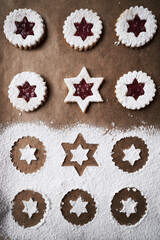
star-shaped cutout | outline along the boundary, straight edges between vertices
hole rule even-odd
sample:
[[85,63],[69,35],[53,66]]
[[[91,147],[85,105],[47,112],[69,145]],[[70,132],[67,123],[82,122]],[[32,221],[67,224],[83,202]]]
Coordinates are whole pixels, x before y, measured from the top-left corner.
[[91,23],[87,23],[85,17],[83,17],[80,23],[74,23],[75,29],[76,27],[76,31],[74,35],[75,36],[80,36],[83,41],[85,41],[88,36],[93,36],[93,34],[91,30],[93,28],[93,24]]
[[128,90],[126,94],[126,96],[130,96],[134,97],[135,101],[136,100],[141,96],[144,95],[145,91],[144,93],[144,85],[146,84],[142,83],[138,83],[137,79],[134,79],[132,84],[128,84],[126,85]]
[[123,208],[119,211],[126,214],[127,218],[131,216],[130,215],[133,213],[136,213],[137,212],[137,208],[136,207],[138,203],[139,202],[135,202],[131,197],[126,200],[122,200],[121,203],[123,204]]
[[76,170],[80,176],[82,175],[86,167],[91,166],[98,166],[98,165],[94,157],[93,156],[97,148],[98,144],[88,144],[80,133],[78,135],[74,143],[73,144],[69,143],[62,143],[62,145],[67,155],[66,156],[62,165],[63,166],[71,166],[75,167]]
[[31,164],[32,159],[33,160],[37,160],[36,155],[35,157],[35,153],[37,149],[35,148],[31,148],[28,144],[24,149],[20,149],[21,155],[21,156],[20,160],[24,160],[29,164]]
[[87,201],[83,201],[82,197],[80,197],[75,201],[70,200],[70,203],[72,207],[70,211],[70,213],[76,213],[77,217],[80,217],[81,214],[87,212],[88,212],[86,208],[86,207],[88,203]]
[[123,159],[123,161],[126,161],[131,162],[129,163],[133,166],[137,160],[139,160],[141,158],[140,155],[141,149],[136,149],[134,145],[132,143],[132,146],[128,149],[124,149],[123,151],[125,155]]
[[28,201],[22,200],[24,206],[24,210],[23,208],[22,212],[27,213],[29,218],[30,218],[34,215],[33,214],[37,213],[38,209],[37,208],[37,201],[34,201],[32,198]]
[[76,148],[78,149],[72,150],[70,150],[73,156],[71,160],[71,162],[76,162],[81,166],[83,162],[84,161],[88,160],[87,154],[88,154],[89,149],[83,149],[81,145],[80,145]]
[[84,112],[85,112],[90,102],[103,102],[103,100],[98,90],[103,80],[103,78],[102,77],[96,78],[91,78],[88,73],[85,67],[83,67],[83,68],[78,76],[73,78],[65,78],[64,80],[69,90],[68,94],[64,101],[64,102],[68,103],[69,102],[77,102],[83,113]]
[[34,85],[32,86],[28,83],[30,82],[25,82],[23,86],[17,86],[17,88],[18,88],[20,92],[19,93],[18,98],[24,98],[28,103],[32,97],[37,97],[36,92],[35,94],[35,90],[36,86]]
[[141,32],[146,32],[146,28],[145,27],[146,20],[141,20],[137,14],[133,20],[129,20],[127,21],[129,25],[128,31],[126,32],[133,32],[137,38]]
[[15,33],[17,34],[21,34],[22,38],[25,39],[27,39],[25,38],[29,35],[34,35],[33,28],[35,25],[35,23],[31,22],[28,21],[27,17],[24,17],[22,21],[21,22],[15,21],[15,26],[16,24],[17,29]]

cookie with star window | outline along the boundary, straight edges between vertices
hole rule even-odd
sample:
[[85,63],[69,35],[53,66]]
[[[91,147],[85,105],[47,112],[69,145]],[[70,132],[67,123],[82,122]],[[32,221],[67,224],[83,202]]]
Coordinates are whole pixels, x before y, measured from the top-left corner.
[[150,76],[149,76],[145,73],[141,71],[137,72],[138,71],[133,71],[123,75],[117,82],[115,89],[116,96],[118,100],[122,105],[122,106],[132,110],[144,108],[145,106],[150,104],[154,97],[156,92],[155,84],[154,83]]
[[14,76],[9,86],[8,94],[10,101],[14,107],[21,111],[25,111],[27,112],[32,111],[36,109],[41,105],[42,105],[45,100],[47,96],[47,90],[46,83],[42,77],[34,72],[23,72]]
[[102,32],[102,22],[96,12],[91,11],[93,10],[83,9],[79,9],[81,10],[76,10],[70,14],[67,18],[64,23],[63,30],[64,37],[67,43],[76,50],[82,51],[84,50],[85,51],[92,48],[97,42],[99,39]]
[[45,33],[45,25],[43,20],[41,16],[35,11],[31,9],[15,9],[14,11],[9,13],[4,22],[4,33],[7,39],[15,46],[21,49],[30,49],[36,46],[43,40]]
[[134,6],[136,7],[131,7],[123,12],[117,20],[115,27],[116,34],[120,42],[128,47],[135,48],[141,47],[151,40],[156,32],[157,28],[157,21],[155,17],[152,13],[152,12],[142,6],[138,7],[139,6]]

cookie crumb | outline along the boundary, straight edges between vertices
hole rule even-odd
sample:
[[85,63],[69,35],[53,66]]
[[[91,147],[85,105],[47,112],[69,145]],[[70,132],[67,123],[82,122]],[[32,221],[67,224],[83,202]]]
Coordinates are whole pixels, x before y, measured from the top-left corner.
[[115,46],[119,46],[120,42],[121,41],[115,41],[114,44]]

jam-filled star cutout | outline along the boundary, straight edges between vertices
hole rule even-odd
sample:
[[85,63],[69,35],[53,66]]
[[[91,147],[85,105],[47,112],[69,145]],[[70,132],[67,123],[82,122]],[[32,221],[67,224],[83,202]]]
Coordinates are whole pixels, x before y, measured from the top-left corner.
[[[62,146],[66,153],[67,154],[62,165],[63,166],[71,166],[75,167],[76,170],[80,177],[83,173],[86,168],[86,167],[93,166],[98,166],[98,164],[93,156],[96,150],[97,150],[98,144],[88,144],[80,133],[78,135],[74,143],[73,144],[69,143],[62,143]],[[77,152],[82,153],[78,155]],[[84,159],[79,159],[82,158]],[[85,152],[82,152],[83,151]]]
[[85,41],[88,36],[93,36],[93,34],[91,30],[93,28],[93,24],[91,23],[87,23],[85,17],[83,17],[80,23],[76,22],[78,23],[74,23],[75,29],[76,27],[76,31],[74,35],[75,36],[80,36],[83,41]]
[[78,84],[73,84],[76,90],[74,94],[74,96],[80,96],[82,99],[83,100],[87,97],[93,95],[92,91],[91,90],[92,86],[93,88],[93,83],[86,83],[85,79],[82,79],[80,83]]
[[129,20],[127,21],[129,25],[129,27],[127,31],[128,32],[132,32],[134,33],[137,38],[141,32],[146,32],[146,30],[145,26],[146,20],[143,19],[143,20],[140,19],[138,15],[137,14],[133,20]]
[[133,83],[132,84],[128,84],[126,85],[128,90],[126,94],[126,96],[130,96],[134,97],[135,101],[136,100],[142,95],[144,95],[145,91],[144,93],[144,85],[146,84],[142,83],[138,83],[137,79],[134,79]]
[[84,67],[83,67],[80,73],[77,77],[69,78],[65,78],[64,80],[69,90],[68,94],[65,99],[64,102],[67,103],[72,102],[76,102],[79,106],[83,113],[85,112],[90,102],[103,102],[103,100],[98,90],[101,84],[104,79],[103,77],[94,78],[90,77],[86,68]]
[[22,38],[25,39],[27,39],[25,38],[29,35],[34,35],[33,26],[34,28],[35,24],[34,22],[29,22],[26,16],[25,16],[21,22],[15,21],[15,26],[16,24],[17,29],[15,33],[17,34],[21,34]]
[[28,83],[30,82],[25,82],[23,86],[17,86],[17,88],[18,88],[20,92],[19,93],[18,98],[23,98],[27,101],[25,102],[29,102],[31,98],[36,97],[38,96],[36,94],[35,91],[36,86],[34,85],[32,86]]

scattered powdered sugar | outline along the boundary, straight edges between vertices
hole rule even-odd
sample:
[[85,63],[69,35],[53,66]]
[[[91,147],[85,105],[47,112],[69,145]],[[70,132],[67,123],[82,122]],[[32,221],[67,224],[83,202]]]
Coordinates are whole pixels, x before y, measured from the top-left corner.
[[116,46],[118,46],[120,43],[120,41],[115,41],[114,44]]
[[[59,129],[50,128],[43,123],[20,123],[8,126],[1,132],[0,141],[0,194],[0,212],[1,216],[0,223],[0,230],[12,240],[29,240],[33,239],[46,240],[54,239],[59,240],[76,239],[95,240],[99,239],[103,240],[107,239],[111,240],[124,239],[130,240],[137,239],[145,240],[148,239],[159,239],[160,206],[158,203],[160,199],[157,191],[160,187],[160,180],[159,176],[160,166],[159,160],[160,154],[160,130],[152,128],[143,127],[126,130],[124,131],[116,129],[109,130],[106,134],[106,129],[97,127],[80,124],[70,128]],[[11,202],[18,193],[29,188],[46,196],[50,203],[43,225],[36,228],[22,228],[15,222],[11,214],[11,210],[12,206]],[[138,224],[130,226],[120,225],[113,217],[110,210],[111,202],[114,195],[122,189],[129,187],[134,187],[141,191],[147,201],[147,213]],[[46,149],[47,155],[46,162],[39,172],[29,174],[25,174],[17,171],[10,159],[10,150],[15,141],[24,136],[28,136],[35,137],[42,141]],[[122,138],[130,136],[136,136],[142,138],[145,142],[149,150],[149,158],[145,166],[141,169],[133,173],[127,173],[117,168],[112,160],[111,154],[114,144]],[[82,226],[74,225],[65,220],[61,212],[60,207],[61,201],[67,192],[78,188],[87,191],[94,199],[97,208],[95,216],[91,222]],[[73,167],[61,167],[65,157],[65,153],[61,143],[64,142],[73,143],[79,133],[82,134],[87,143],[99,144],[94,155],[99,167],[88,166],[81,177],[77,173]]]
[[132,146],[128,149],[124,149],[123,151],[125,155],[123,159],[121,160],[125,161],[129,161],[129,163],[133,166],[135,162],[136,161],[140,159],[140,155],[141,149],[136,149],[133,143]]

